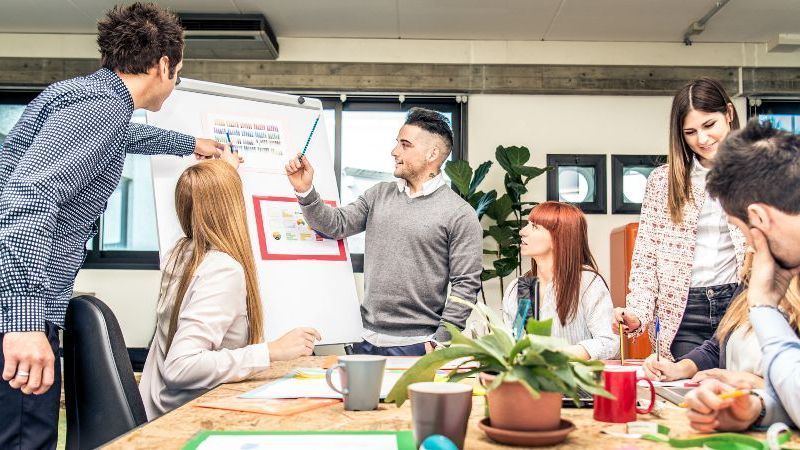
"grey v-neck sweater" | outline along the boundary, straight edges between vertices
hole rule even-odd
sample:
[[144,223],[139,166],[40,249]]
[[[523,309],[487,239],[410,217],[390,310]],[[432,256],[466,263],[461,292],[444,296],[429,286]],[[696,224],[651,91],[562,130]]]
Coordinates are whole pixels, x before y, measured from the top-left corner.
[[436,341],[449,341],[450,337],[442,322],[448,322],[463,330],[470,312],[469,307],[447,300],[448,283],[451,295],[474,303],[480,288],[483,231],[473,208],[445,184],[429,195],[412,198],[398,189],[396,182],[382,182],[369,189],[351,204],[336,209],[326,205],[314,188],[307,196],[298,198],[305,217],[312,228],[335,239],[341,239],[366,230],[364,266],[365,296],[361,309],[364,327],[371,331],[394,336],[418,336],[434,334]]

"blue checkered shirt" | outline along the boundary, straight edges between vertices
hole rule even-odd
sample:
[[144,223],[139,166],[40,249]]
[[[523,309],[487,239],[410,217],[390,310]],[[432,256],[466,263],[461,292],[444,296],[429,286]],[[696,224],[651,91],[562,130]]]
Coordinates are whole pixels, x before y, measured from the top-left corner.
[[108,199],[118,185],[127,153],[189,155],[194,151],[195,141],[193,137],[145,125],[130,123],[134,105],[132,97],[122,81],[113,71],[102,69],[92,74],[56,83],[48,87],[30,103],[4,142],[0,156],[0,333],[20,331],[45,331],[45,320],[63,327],[67,304],[72,294],[74,279],[84,260],[86,242],[97,233],[96,222],[104,210]]

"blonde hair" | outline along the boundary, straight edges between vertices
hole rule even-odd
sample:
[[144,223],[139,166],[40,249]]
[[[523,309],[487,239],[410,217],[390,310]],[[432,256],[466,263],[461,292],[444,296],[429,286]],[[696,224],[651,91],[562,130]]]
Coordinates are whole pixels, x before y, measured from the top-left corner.
[[181,304],[195,272],[209,250],[213,249],[226,253],[243,267],[246,284],[246,305],[248,321],[248,344],[261,343],[263,336],[263,313],[250,237],[248,232],[241,179],[234,168],[222,160],[212,160],[198,163],[186,169],[178,180],[175,193],[176,210],[181,227],[186,237],[179,240],[167,265],[172,265],[171,273],[177,273],[175,269],[181,267],[177,293],[171,311],[167,339],[167,352],[170,347],[176,331]]
[[[751,329],[749,318],[749,310],[747,298],[747,286],[749,281],[752,264],[753,253],[748,252],[745,257],[743,269],[744,276],[742,281],[745,285],[745,290],[736,297],[732,302],[721,320],[716,332],[716,336],[721,343],[730,336],[733,331],[738,328],[744,326],[748,333]],[[798,327],[798,317],[800,314],[800,274],[791,280],[785,296],[780,300],[779,305],[787,314],[791,327],[796,330]]]

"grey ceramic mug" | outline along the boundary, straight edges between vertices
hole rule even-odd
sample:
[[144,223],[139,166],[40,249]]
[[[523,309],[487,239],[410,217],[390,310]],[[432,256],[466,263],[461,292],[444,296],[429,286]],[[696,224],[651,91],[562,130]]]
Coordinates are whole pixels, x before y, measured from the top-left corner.
[[[376,409],[380,399],[380,394],[386,360],[385,356],[365,355],[348,355],[338,357],[338,363],[326,370],[326,381],[331,388],[342,395],[344,399],[344,409],[352,411],[364,411]],[[332,378],[333,372],[339,370],[342,387],[338,389],[334,384]]]
[[408,389],[409,397],[411,401],[413,429],[417,447],[419,447],[424,439],[433,434],[443,435],[451,440],[459,449],[463,449],[468,421],[472,407],[472,386],[466,384],[443,382],[423,382],[409,385]]

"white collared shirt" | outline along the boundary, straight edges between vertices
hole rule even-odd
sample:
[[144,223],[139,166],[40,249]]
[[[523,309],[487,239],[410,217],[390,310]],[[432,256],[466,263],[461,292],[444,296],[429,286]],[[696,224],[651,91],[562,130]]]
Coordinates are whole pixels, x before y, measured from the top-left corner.
[[409,198],[415,198],[429,195],[445,184],[444,178],[441,172],[439,174],[422,184],[422,189],[412,194],[405,179],[399,179],[396,181],[399,192],[405,192]]
[[[695,252],[690,287],[703,287],[737,282],[737,264],[734,244],[728,226],[727,217],[717,199],[712,199],[704,188],[705,197],[702,209],[698,217]],[[706,176],[710,169],[704,168],[694,156],[691,171],[692,184],[705,186]]]

